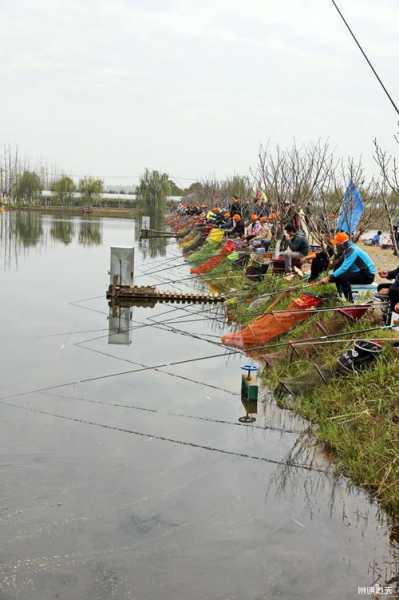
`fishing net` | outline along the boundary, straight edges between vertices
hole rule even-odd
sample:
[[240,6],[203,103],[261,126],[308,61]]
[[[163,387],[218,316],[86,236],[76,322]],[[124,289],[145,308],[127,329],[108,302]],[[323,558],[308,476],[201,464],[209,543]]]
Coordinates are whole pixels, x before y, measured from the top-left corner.
[[299,298],[292,300],[288,307],[283,311],[274,313],[272,312],[257,318],[239,332],[225,334],[222,338],[222,343],[228,346],[233,346],[239,348],[244,348],[264,345],[270,340],[287,332],[298,323],[308,318],[311,314],[310,309],[318,307],[321,303],[321,299],[302,293]]
[[346,329],[350,324],[360,319],[367,313],[367,316],[372,318],[373,307],[360,305],[347,308],[332,308],[330,312],[321,313],[313,318],[314,320],[306,325],[306,329],[300,332],[298,337],[289,341],[284,349],[280,351],[264,355],[264,359],[267,365],[271,367],[282,361],[286,361],[291,362],[295,360],[309,358],[317,353],[319,346],[316,341],[322,336],[324,337],[333,336]]
[[217,267],[226,257],[234,251],[235,246],[233,240],[228,240],[230,241],[226,242],[218,254],[209,258],[206,262],[201,264],[197,267],[193,267],[191,270],[191,273],[196,274],[203,274],[211,271]]

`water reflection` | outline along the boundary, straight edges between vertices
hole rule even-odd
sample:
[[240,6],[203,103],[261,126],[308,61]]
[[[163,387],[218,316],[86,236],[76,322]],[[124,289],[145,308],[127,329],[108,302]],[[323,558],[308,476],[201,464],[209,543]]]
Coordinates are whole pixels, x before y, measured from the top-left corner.
[[39,214],[33,212],[21,213],[17,212],[14,216],[15,216],[14,222],[12,224],[14,231],[14,236],[19,243],[24,247],[36,246],[42,238],[44,233],[41,219]]
[[130,345],[132,341],[131,338],[131,324],[133,313],[132,308],[128,307],[114,305],[109,308],[108,327],[108,344],[125,345]]
[[49,240],[66,245],[70,245],[74,242],[84,246],[95,246],[103,244],[103,219],[95,219],[66,216],[50,216],[36,211],[11,211],[0,213],[0,253],[3,268],[8,269],[12,267],[17,267],[20,255],[26,255],[29,250],[36,248],[47,247]]
[[139,240],[138,245],[142,253],[144,259],[148,257],[153,258],[159,256],[165,256],[168,243],[168,239],[163,237],[158,238],[154,237],[147,239],[140,240],[140,233],[143,226],[143,218],[145,220],[149,217],[149,229],[161,231],[165,229],[165,221],[163,212],[157,211],[150,211],[145,217],[140,217],[136,220],[135,231],[136,239]]
[[74,237],[75,233],[75,223],[71,220],[61,220],[57,218],[53,218],[51,223],[51,227],[50,232],[52,239],[63,242],[65,245],[69,245],[72,241]]
[[43,226],[41,215],[34,212],[14,212],[10,213],[0,213],[0,254],[4,270],[13,266],[17,267],[20,255],[25,255],[30,249],[47,244],[47,231]]
[[78,236],[79,244],[86,246],[91,246],[100,245],[102,242],[102,220],[85,220],[79,222],[79,232]]

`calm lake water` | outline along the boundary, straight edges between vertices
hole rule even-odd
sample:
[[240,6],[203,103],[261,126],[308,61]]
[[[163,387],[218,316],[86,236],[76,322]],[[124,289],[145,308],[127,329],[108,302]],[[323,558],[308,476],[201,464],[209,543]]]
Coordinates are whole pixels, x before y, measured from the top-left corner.
[[[390,543],[390,530],[364,493],[325,473],[330,468],[317,449],[302,452],[305,422],[276,407],[266,390],[262,392],[255,424],[243,426],[238,420],[245,412],[240,400],[241,370],[246,357],[229,355],[217,343],[225,327],[222,307],[162,304],[152,308],[134,308],[120,317],[131,326],[122,336],[116,333],[105,297],[111,245],[136,247],[136,283],[157,283],[165,289],[199,289],[197,282],[167,283],[190,276],[174,240],[155,240],[151,246],[140,247],[137,237],[138,224],[129,220],[54,217],[32,213],[0,214],[0,256],[2,327],[0,398],[0,600],[245,600],[358,599],[358,588],[386,582],[395,572],[395,549]],[[286,466],[288,456],[308,469]]]

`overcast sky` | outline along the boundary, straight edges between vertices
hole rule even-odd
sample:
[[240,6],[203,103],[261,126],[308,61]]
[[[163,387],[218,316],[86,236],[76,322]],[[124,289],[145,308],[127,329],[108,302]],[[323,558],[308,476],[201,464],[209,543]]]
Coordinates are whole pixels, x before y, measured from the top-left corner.
[[[393,133],[397,130],[397,116],[380,89],[329,0],[0,0],[0,142],[16,144],[33,160],[43,158],[69,173],[102,175],[109,182],[133,182],[145,167],[167,170],[181,184],[209,175],[221,177],[235,173],[246,173],[255,160],[259,145],[269,140],[283,145],[328,138],[339,155],[362,155],[371,169],[372,140],[375,135],[389,150],[394,151]],[[399,0],[337,0],[374,62],[393,96],[399,103],[398,53]],[[130,179],[111,179],[111,175],[131,175]]]

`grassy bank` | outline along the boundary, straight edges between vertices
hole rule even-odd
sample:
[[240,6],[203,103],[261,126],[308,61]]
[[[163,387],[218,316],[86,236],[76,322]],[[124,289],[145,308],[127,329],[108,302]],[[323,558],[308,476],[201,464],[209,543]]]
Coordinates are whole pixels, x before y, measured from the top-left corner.
[[[261,349],[257,348],[255,356],[266,364],[261,374],[264,384],[274,390],[281,381],[295,381],[298,392],[281,400],[285,408],[289,408],[310,421],[314,436],[335,459],[336,472],[348,477],[356,484],[368,490],[396,520],[399,515],[399,355],[390,342],[398,336],[391,330],[382,328],[381,314],[375,308],[355,323],[334,310],[318,313],[278,338],[274,338]],[[323,308],[337,309],[340,303],[336,296],[335,287],[330,285],[309,288],[299,279],[288,281],[281,277],[267,274],[262,282],[252,282],[246,277],[243,269],[235,266],[226,259],[213,270],[200,278],[212,288],[227,296],[226,306],[228,317],[239,329],[270,310],[283,310],[293,298],[297,298],[301,292],[318,293],[323,299]],[[355,339],[381,340],[384,348],[382,355],[365,371],[342,376],[336,373],[337,358],[353,346]],[[188,261],[198,266],[213,253],[204,246],[198,252],[187,256]],[[293,352],[292,344],[301,341]],[[319,375],[321,369],[324,379]]]

